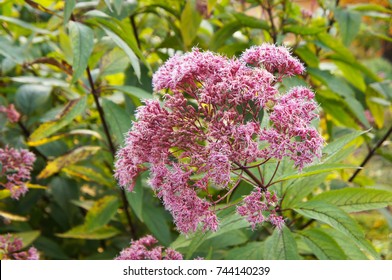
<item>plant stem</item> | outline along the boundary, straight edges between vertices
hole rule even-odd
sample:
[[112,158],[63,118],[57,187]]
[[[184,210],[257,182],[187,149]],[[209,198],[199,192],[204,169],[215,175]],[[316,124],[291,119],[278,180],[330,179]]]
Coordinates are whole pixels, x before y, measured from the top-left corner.
[[361,168],[356,170],[353,175],[349,178],[348,182],[353,182],[353,181],[358,174],[362,169],[375,153],[378,148],[383,144],[392,133],[392,125],[387,132],[377,143],[374,148],[370,150],[370,151],[366,157],[360,165]]
[[134,35],[137,43],[138,48],[140,49],[141,47],[141,45],[137,30],[136,22],[135,21],[135,15],[131,15],[130,18],[130,20],[133,32]]
[[266,188],[260,180],[250,171],[245,167],[238,162],[234,162],[237,166],[253,180],[256,185],[258,185],[264,192],[266,189]]
[[[95,87],[94,82],[92,78],[91,72],[89,67],[88,66],[86,70],[88,78],[88,79],[93,97],[103,126],[104,130],[109,146],[111,152],[114,158],[116,154],[116,149],[112,141],[107,123],[105,117],[103,109],[99,101],[99,95]],[[126,215],[127,220],[131,235],[133,239],[136,239],[136,235],[131,216],[129,210],[129,204],[126,197],[125,190],[121,187],[120,192],[124,211]]]

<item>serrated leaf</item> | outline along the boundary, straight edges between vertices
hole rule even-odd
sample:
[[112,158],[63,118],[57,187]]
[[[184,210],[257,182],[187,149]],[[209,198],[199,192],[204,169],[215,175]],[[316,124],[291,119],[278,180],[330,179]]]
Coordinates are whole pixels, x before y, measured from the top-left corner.
[[80,161],[85,159],[94,154],[101,148],[97,146],[82,146],[64,155],[59,157],[52,161],[49,161],[46,166],[37,177],[37,178],[41,179],[46,178],[58,172],[63,168],[74,164]]
[[93,49],[94,43],[94,34],[92,29],[82,23],[70,21],[68,24],[69,26],[70,37],[72,46],[73,56],[72,69],[73,67],[73,75],[71,83],[76,82],[83,74],[85,72],[88,65],[88,61]]
[[320,260],[344,260],[348,258],[342,249],[333,238],[323,231],[317,228],[313,228],[303,231],[299,232],[299,235],[301,235],[305,241],[305,242],[316,256]]
[[283,226],[282,230],[275,229],[272,235],[265,240],[264,253],[264,260],[296,260],[300,259],[297,249],[297,245],[295,240],[290,230],[285,226]]
[[343,42],[345,46],[349,46],[358,33],[360,28],[361,20],[361,15],[357,12],[348,10],[348,9],[337,8],[335,11],[335,17],[339,25],[340,33]]
[[187,47],[191,45],[193,41],[197,34],[202,18],[200,14],[196,9],[196,4],[194,0],[189,0],[191,1],[186,1],[186,3],[184,9],[181,14],[180,23],[181,34],[184,42],[184,45]]
[[337,206],[347,212],[354,212],[370,210],[374,209],[383,208],[389,205],[392,205],[392,192],[381,190],[372,189],[356,188],[344,188],[346,189],[333,190],[325,192],[313,197],[311,201],[323,201]]
[[96,240],[107,239],[117,235],[121,232],[115,228],[110,226],[106,226],[101,228],[99,228],[93,231],[87,231],[83,225],[72,228],[71,230],[61,234],[56,234],[56,236],[63,238],[70,238],[81,239]]
[[225,255],[225,259],[230,260],[263,260],[264,258],[264,250],[265,242],[250,242],[244,246],[234,248],[234,249],[229,250],[226,256]]
[[331,204],[321,201],[310,201],[301,203],[294,207],[294,210],[298,213],[304,216],[309,218],[314,219],[327,224],[346,235],[349,239],[350,238],[359,246],[364,250],[365,250],[375,258],[379,258],[378,254],[376,253],[374,249],[366,239],[364,234],[362,230],[356,222],[349,215],[339,208]]
[[130,115],[125,112],[125,110],[118,105],[107,99],[103,99],[102,106],[111,132],[114,136],[116,141],[118,145],[122,145],[124,141],[124,136],[126,132],[130,129],[132,122]]
[[65,0],[64,12],[64,16],[63,20],[64,24],[66,24],[70,18],[72,14],[74,8],[76,4],[76,0],[67,0],[66,2]]
[[352,239],[348,238],[347,237],[347,236],[340,232],[332,228],[319,228],[317,229],[323,232],[324,232],[330,236],[335,240],[346,255],[348,259],[355,260],[367,260],[369,259],[362,251]]
[[72,122],[72,120],[82,113],[85,109],[87,102],[87,98],[85,95],[84,97],[70,101],[66,106],[59,116],[55,120],[41,124],[30,136],[28,142],[34,142],[40,140],[52,134]]
[[339,170],[353,168],[357,169],[358,167],[354,165],[349,164],[345,164],[335,163],[333,164],[319,164],[304,168],[302,172],[301,173],[295,172],[297,173],[284,174],[280,177],[277,178],[273,181],[285,181],[290,179],[299,178],[305,177],[317,174]]
[[40,85],[32,84],[26,84],[19,87],[15,95],[15,105],[19,111],[26,115],[30,115],[35,112],[42,108],[43,105],[49,100],[52,89],[52,87]]
[[326,156],[325,161],[326,161],[332,157],[342,149],[349,143],[357,138],[361,135],[368,132],[369,130],[365,131],[354,131],[338,138],[334,140],[334,141],[330,143],[323,149],[323,153],[327,155]]
[[87,231],[93,231],[97,229],[101,228],[106,225],[115,214],[119,206],[119,200],[114,196],[105,196],[94,203],[92,207],[88,212],[86,216],[84,226]]

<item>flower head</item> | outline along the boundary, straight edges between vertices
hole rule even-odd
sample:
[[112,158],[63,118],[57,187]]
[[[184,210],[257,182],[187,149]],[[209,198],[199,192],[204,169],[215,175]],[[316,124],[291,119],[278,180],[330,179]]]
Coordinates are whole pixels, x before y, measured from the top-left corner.
[[6,114],[9,121],[9,122],[14,123],[18,122],[20,118],[20,113],[15,109],[14,104],[10,104],[6,107],[4,106],[0,106],[0,113],[4,113]]
[[119,256],[114,259],[118,260],[182,260],[183,256],[176,251],[170,248],[165,249],[161,246],[155,246],[158,242],[153,236],[148,235],[136,241],[132,241],[130,247],[125,249],[121,251]]
[[38,260],[39,258],[39,254],[36,248],[32,247],[31,247],[26,251],[21,251],[22,247],[23,249],[23,244],[22,239],[18,238],[14,238],[9,234],[7,235],[0,236],[0,253],[1,259],[6,260]]
[[17,150],[13,148],[5,147],[5,149],[0,148],[0,162],[2,167],[0,171],[0,177],[5,177],[6,181],[4,185],[6,189],[10,190],[12,199],[18,199],[27,192],[26,181],[30,180],[30,174],[33,168],[33,164],[36,158],[34,154],[25,149]]
[[[240,59],[226,57],[210,52],[203,52],[195,48],[191,52],[171,57],[153,76],[154,91],[162,93],[163,103],[149,100],[137,110],[136,120],[127,135],[124,146],[117,154],[115,175],[121,185],[132,191],[136,177],[144,170],[150,169],[149,183],[162,201],[165,207],[172,215],[178,230],[183,233],[195,231],[200,225],[203,230],[217,230],[219,222],[214,209],[216,204],[228,196],[247,174],[257,191],[244,199],[244,204],[238,208],[238,212],[250,222],[252,227],[263,221],[268,221],[280,228],[284,220],[274,212],[275,203],[269,203],[266,183],[261,178],[257,179],[250,170],[252,166],[257,168],[264,162],[274,158],[279,161],[287,157],[300,169],[313,162],[315,158],[320,157],[323,140],[311,123],[317,117],[313,91],[304,87],[295,87],[285,93],[280,93],[277,86],[282,77],[300,74],[304,71],[304,66],[286,48],[268,44],[246,50]],[[213,188],[228,194],[216,200],[208,191]],[[261,211],[268,211],[268,215]]]

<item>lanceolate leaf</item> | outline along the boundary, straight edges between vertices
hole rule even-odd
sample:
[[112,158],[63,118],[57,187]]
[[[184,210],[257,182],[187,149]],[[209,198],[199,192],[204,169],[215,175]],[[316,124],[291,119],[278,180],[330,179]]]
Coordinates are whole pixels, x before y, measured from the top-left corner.
[[101,148],[97,146],[84,146],[76,149],[72,151],[71,152],[59,157],[52,161],[48,162],[48,163],[38,176],[38,178],[43,179],[41,178],[46,178],[58,172],[63,168],[85,159],[94,154]]
[[107,99],[103,99],[103,103],[102,104],[104,112],[108,122],[110,131],[112,132],[115,137],[116,141],[118,145],[123,145],[124,140],[124,136],[131,126],[131,119],[129,115],[118,105]]
[[319,260],[343,260],[348,258],[342,249],[333,238],[321,230],[317,228],[311,229],[299,232],[299,233],[304,239],[306,243]]
[[264,252],[264,259],[273,260],[292,260],[301,259],[297,251],[297,245],[295,240],[291,232],[288,228],[284,226],[281,230],[275,229],[272,235],[265,241]]
[[304,216],[309,218],[314,219],[327,224],[345,234],[349,238],[351,239],[359,246],[364,250],[365,250],[375,258],[379,258],[378,254],[376,253],[374,249],[366,239],[364,234],[362,230],[356,222],[349,215],[339,208],[331,204],[321,201],[309,201],[297,205],[294,208],[295,211]]
[[72,65],[73,69],[73,75],[71,83],[76,82],[83,74],[85,72],[88,65],[88,61],[93,49],[94,43],[94,34],[92,29],[82,23],[70,21],[69,24],[69,29],[72,47],[73,53],[73,61]]
[[290,174],[285,174],[280,177],[275,179],[274,181],[283,181],[291,179],[304,177],[313,175],[332,171],[337,170],[352,168],[357,168],[357,166],[346,164],[339,164],[335,163],[337,164],[321,164],[312,166],[305,168],[304,168],[303,172],[299,173],[298,172]]
[[193,41],[197,34],[197,31],[201,22],[202,17],[196,9],[196,4],[194,0],[190,0],[188,1],[187,1],[184,9],[181,15],[181,33],[183,38],[184,44],[186,47],[191,45]]
[[246,246],[237,247],[235,248],[230,250],[225,258],[225,259],[230,260],[262,260],[263,258],[265,242],[250,242],[245,245]]
[[335,12],[336,16],[335,16],[338,23],[339,23],[339,27],[341,35],[344,45],[349,46],[358,33],[360,28],[361,20],[361,16],[358,12],[352,11],[345,9],[338,8]]
[[372,189],[356,188],[347,188],[339,190],[334,190],[322,193],[314,197],[311,201],[323,201],[335,205],[347,212],[355,212],[368,210],[382,208],[392,204],[392,192],[381,190]]
[[61,234],[55,234],[58,236],[64,238],[86,239],[92,240],[96,240],[107,239],[119,234],[121,232],[120,231],[113,227],[109,226],[104,227],[91,231],[87,231],[83,225],[72,228],[71,230]]
[[81,98],[70,101],[61,113],[56,120],[48,122],[42,124],[31,134],[29,138],[29,142],[34,142],[42,139],[52,134],[72,122],[73,119],[84,111],[87,103],[87,99],[86,96]]
[[121,91],[126,94],[130,96],[130,97],[137,98],[141,100],[148,99],[152,99],[153,97],[154,96],[150,93],[140,88],[132,86],[112,86],[111,88]]
[[114,196],[105,196],[94,203],[92,207],[88,212],[85,219],[85,227],[87,231],[93,231],[102,227],[106,225],[115,214],[119,206],[118,199]]
[[66,2],[65,0],[64,14],[64,18],[63,20],[65,25],[67,23],[71,16],[74,8],[76,4],[76,0],[67,0]]

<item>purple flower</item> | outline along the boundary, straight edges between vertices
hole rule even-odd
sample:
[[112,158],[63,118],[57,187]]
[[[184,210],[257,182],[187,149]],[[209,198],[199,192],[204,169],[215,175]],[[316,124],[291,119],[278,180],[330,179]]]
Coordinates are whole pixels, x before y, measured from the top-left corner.
[[119,260],[182,260],[183,256],[179,253],[171,248],[167,248],[166,250],[161,246],[155,246],[158,242],[153,236],[148,235],[136,241],[132,241],[130,247],[125,249],[121,251],[119,256],[114,259]]
[[27,187],[25,183],[26,181],[30,180],[30,174],[33,168],[33,164],[36,158],[34,154],[24,149],[18,150],[11,148],[5,147],[5,149],[0,149],[0,162],[2,167],[0,170],[0,177],[5,177],[6,181],[4,185],[6,189],[10,190],[12,199],[18,199],[28,191]]
[[237,207],[237,213],[242,216],[250,223],[253,230],[255,229],[257,225],[261,224],[264,222],[268,221],[279,229],[281,229],[284,223],[284,221],[282,217],[276,214],[276,208],[278,204],[278,200],[275,194],[272,194],[268,191],[262,192],[260,188],[258,188],[247,196],[245,196],[241,205]]
[[14,238],[9,234],[7,235],[0,236],[0,253],[1,259],[6,260],[38,260],[39,258],[39,254],[36,248],[32,247],[31,247],[26,251],[20,251],[23,247],[23,243],[21,239],[19,238]]
[[6,107],[4,106],[0,106],[0,113],[4,113],[6,114],[8,119],[11,123],[15,123],[19,121],[20,117],[20,113],[15,109],[14,104],[10,104]]
[[[195,47],[191,52],[171,57],[153,76],[154,91],[162,93],[163,102],[149,100],[137,110],[136,120],[127,135],[124,147],[118,152],[115,167],[115,175],[120,185],[132,191],[135,180],[139,174],[145,170],[150,169],[149,183],[172,216],[179,231],[186,234],[200,228],[204,230],[217,230],[219,224],[214,205],[224,199],[215,199],[210,193],[212,187],[228,194],[236,188],[252,166],[256,168],[273,157],[279,161],[287,156],[300,170],[320,156],[323,139],[311,123],[317,116],[317,105],[314,100],[314,94],[310,89],[303,87],[294,87],[286,93],[279,93],[277,86],[282,77],[302,74],[304,67],[297,58],[292,57],[287,48],[268,44],[246,50],[240,59],[226,57],[210,52],[203,52]],[[276,203],[270,203],[267,197],[268,192],[264,192],[268,187],[261,178],[247,178],[259,191],[244,199],[244,204],[237,210],[254,226],[266,220],[280,228],[284,220],[275,213]],[[262,115],[269,118],[261,128]]]

